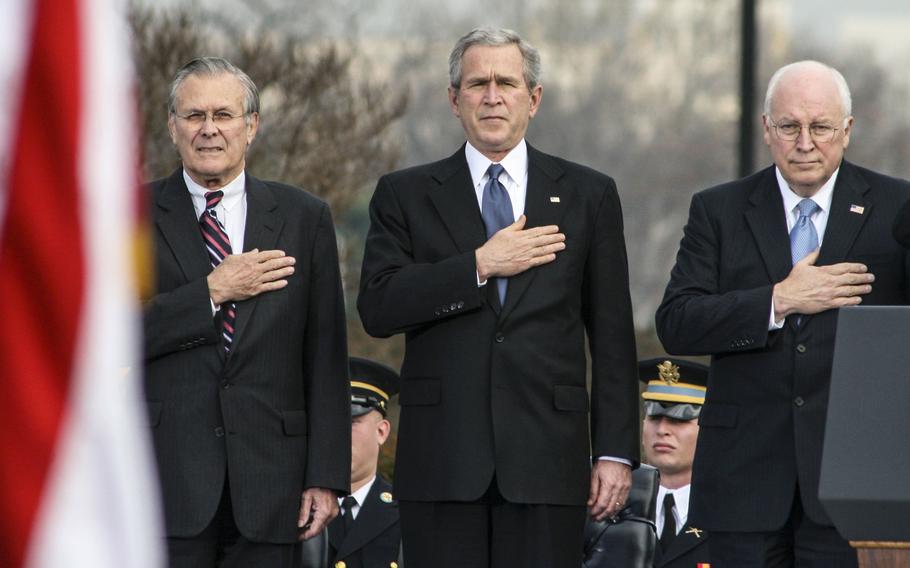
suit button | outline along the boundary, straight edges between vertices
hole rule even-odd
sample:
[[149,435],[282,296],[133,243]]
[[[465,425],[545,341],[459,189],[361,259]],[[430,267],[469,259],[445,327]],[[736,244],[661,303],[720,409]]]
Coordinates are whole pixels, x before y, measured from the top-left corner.
[[449,312],[449,308],[447,306],[443,306],[441,309],[441,310],[443,313],[447,313]]
[[434,311],[436,316],[439,316],[443,313],[438,309]]
[[222,389],[228,389],[232,386],[231,383],[225,380],[221,384]]
[[399,568],[399,567],[398,563],[393,561],[389,564],[389,568]]
[[225,433],[224,428],[220,426],[214,429],[214,434],[215,432],[216,437],[223,437]]
[[[460,309],[461,309],[464,307],[464,303],[463,301],[459,301],[457,304],[457,308]],[[396,567],[394,568],[397,568],[397,564]]]
[[804,344],[801,344],[797,345],[796,349],[798,353],[805,353],[807,349],[805,345]]
[[498,343],[502,343],[503,342],[505,338],[503,334],[501,333],[496,333],[495,337],[495,341]]
[[343,561],[339,561],[335,563],[334,567],[337,568],[346,568],[346,563]]
[[804,399],[802,397],[798,396],[794,399],[794,405],[798,407],[802,407],[805,403]]
[[459,308],[458,307],[457,303],[452,303],[449,307],[450,310],[453,311]]

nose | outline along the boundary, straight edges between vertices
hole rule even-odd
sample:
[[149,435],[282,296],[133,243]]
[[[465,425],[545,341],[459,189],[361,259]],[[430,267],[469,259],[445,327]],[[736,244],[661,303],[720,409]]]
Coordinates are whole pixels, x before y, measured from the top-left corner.
[[484,92],[484,101],[486,104],[495,105],[500,101],[501,97],[495,81],[491,80],[488,84]]
[[211,113],[206,113],[204,119],[200,128],[201,132],[205,135],[212,135],[217,133],[217,130],[214,119],[214,115]]
[[811,137],[810,130],[808,127],[802,127],[799,133],[796,141],[798,149],[805,152],[811,151],[815,146],[814,142]]

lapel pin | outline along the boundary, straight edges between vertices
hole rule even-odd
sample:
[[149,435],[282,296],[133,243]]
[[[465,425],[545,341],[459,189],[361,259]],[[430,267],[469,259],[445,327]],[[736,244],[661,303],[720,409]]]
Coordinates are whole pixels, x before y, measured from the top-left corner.
[[560,197],[558,196],[550,196],[548,200],[552,203],[560,203]]
[[380,500],[384,503],[391,503],[393,499],[392,494],[388,492],[382,492],[380,496]]
[[694,534],[696,538],[701,538],[701,534],[703,531],[694,527],[692,527],[687,530],[685,534]]
[[864,208],[865,207],[854,204],[853,203],[850,207],[850,212],[862,215],[864,212]]

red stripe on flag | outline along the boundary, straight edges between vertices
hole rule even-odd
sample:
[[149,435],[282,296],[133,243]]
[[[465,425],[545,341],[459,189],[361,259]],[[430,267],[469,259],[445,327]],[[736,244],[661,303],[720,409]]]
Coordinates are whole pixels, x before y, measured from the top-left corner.
[[81,100],[78,0],[34,0],[34,31],[29,40],[19,115],[13,119],[11,177],[6,181],[8,200],[0,240],[0,296],[3,300],[3,339],[0,343],[0,374],[3,384],[3,401],[0,410],[0,543],[0,566],[21,566],[52,461],[70,384],[85,282],[78,180],[79,135]]

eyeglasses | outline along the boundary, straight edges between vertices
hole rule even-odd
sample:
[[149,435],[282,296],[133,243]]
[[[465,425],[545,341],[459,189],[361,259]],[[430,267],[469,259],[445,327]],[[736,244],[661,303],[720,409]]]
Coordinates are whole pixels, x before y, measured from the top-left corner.
[[829,142],[833,140],[839,128],[829,124],[821,123],[815,123],[805,126],[798,123],[792,122],[775,123],[769,119],[770,125],[774,128],[777,135],[781,140],[789,141],[793,141],[798,139],[803,129],[807,129],[812,140],[816,142]]
[[215,125],[219,127],[227,126],[237,119],[246,116],[246,114],[233,114],[227,111],[222,110],[210,113],[199,111],[194,111],[184,115],[175,115],[186,122],[191,126],[200,127],[210,118]]

